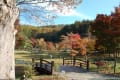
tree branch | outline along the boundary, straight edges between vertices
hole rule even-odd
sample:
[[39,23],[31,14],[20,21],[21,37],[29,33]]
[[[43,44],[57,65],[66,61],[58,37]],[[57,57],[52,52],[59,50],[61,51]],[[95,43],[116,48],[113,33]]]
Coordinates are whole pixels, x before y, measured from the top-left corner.
[[4,4],[8,7],[11,7],[7,4],[9,3],[5,0],[3,0]]
[[27,1],[23,0],[25,1],[18,2],[17,5],[26,4],[34,4],[43,3],[52,2],[56,3],[54,2],[58,2],[60,1],[48,0],[44,0],[40,1],[42,0],[38,1],[40,0],[35,0]]

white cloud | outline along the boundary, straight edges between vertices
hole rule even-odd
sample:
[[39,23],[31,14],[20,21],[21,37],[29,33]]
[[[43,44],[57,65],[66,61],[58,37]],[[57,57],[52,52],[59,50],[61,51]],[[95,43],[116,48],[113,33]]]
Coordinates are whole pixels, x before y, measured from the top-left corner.
[[58,8],[55,4],[54,7],[52,5],[46,8],[48,10],[53,10],[57,13],[55,14],[58,14],[58,16],[72,16],[79,17],[83,19],[94,19],[91,17],[76,11],[75,9],[70,9],[66,7],[61,7],[63,8],[59,9]]
[[61,12],[57,12],[59,16],[70,16],[79,17],[83,19],[92,19],[92,17],[86,15],[76,11],[77,10],[73,9],[65,10],[65,9]]
[[37,6],[41,6],[45,8],[44,9],[52,11],[56,11],[54,12],[59,16],[71,16],[78,17],[82,19],[89,19],[89,20],[93,19],[93,18],[82,13],[78,12],[74,9],[71,8],[70,10],[68,7],[62,6],[61,7],[57,5],[53,4],[45,3],[42,4],[37,4]]

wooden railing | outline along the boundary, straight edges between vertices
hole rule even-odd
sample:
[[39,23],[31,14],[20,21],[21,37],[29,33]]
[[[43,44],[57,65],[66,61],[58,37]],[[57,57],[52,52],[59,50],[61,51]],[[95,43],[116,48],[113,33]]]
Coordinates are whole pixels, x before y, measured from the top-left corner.
[[86,70],[89,70],[89,60],[82,60],[74,57],[72,58],[63,58],[63,65],[69,65],[82,67],[86,67]]
[[53,73],[54,61],[50,61],[52,62],[42,59],[41,57],[39,61],[40,62],[35,61],[34,57],[33,59],[32,57],[33,66],[32,64],[33,68],[34,70],[35,68],[35,72],[36,71],[40,74],[45,74],[52,75]]

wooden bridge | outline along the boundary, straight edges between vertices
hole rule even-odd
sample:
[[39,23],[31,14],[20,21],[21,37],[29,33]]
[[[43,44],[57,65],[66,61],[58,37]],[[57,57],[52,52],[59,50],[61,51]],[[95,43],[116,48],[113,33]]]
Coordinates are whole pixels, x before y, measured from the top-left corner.
[[36,69],[34,70],[40,74],[45,74],[52,75],[53,73],[53,71],[54,61],[52,61],[50,62],[41,58],[40,57],[39,62],[36,61],[39,61],[34,59],[34,58],[32,58],[33,66],[32,64],[33,69]]
[[81,67],[86,67],[86,70],[89,70],[89,60],[82,60],[78,58],[72,57],[74,58],[63,58],[63,65],[69,65]]

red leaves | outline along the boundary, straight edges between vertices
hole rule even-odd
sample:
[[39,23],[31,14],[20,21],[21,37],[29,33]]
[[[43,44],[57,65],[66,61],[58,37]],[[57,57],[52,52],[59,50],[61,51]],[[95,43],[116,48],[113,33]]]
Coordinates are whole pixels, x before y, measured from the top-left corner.
[[111,30],[104,30],[103,32],[109,35],[114,36],[120,36],[120,30],[113,30],[115,31]]
[[[112,14],[108,16],[108,15],[101,14],[97,15],[96,19],[95,20],[92,24],[92,29],[91,29],[93,33],[99,40],[98,39],[96,45],[103,46],[107,48],[111,47],[115,47],[113,48],[117,47],[117,46],[119,42],[117,43],[116,41],[116,43],[112,40],[116,39],[114,40],[118,41],[116,40],[119,36],[120,38],[120,13],[117,12],[118,10],[118,8],[120,12],[120,7],[116,8],[117,10],[114,14],[113,12]],[[115,46],[110,46],[113,45]]]
[[[87,50],[86,49],[86,42],[87,44],[86,39],[81,39],[79,34],[76,34],[70,33],[68,34],[66,35],[68,36],[62,36],[63,40],[62,43],[63,41],[67,48],[67,45],[69,45],[73,46],[70,48],[72,48],[71,55],[74,56],[78,54],[80,52],[78,50],[82,51],[80,53],[83,55],[85,55]],[[70,44],[68,44],[68,43],[69,43]]]
[[102,14],[98,14],[95,21],[97,22],[101,22],[105,23],[110,24],[111,22],[112,17],[110,16],[109,16]]
[[35,47],[35,46],[37,42],[34,38],[32,38],[30,39],[33,47]]
[[78,34],[75,34],[71,35],[72,39],[77,40],[81,39],[80,38],[80,35]]
[[98,66],[103,66],[105,63],[101,61],[98,61],[94,63]]
[[47,49],[49,50],[53,50],[54,48],[54,44],[51,42],[47,42]]

